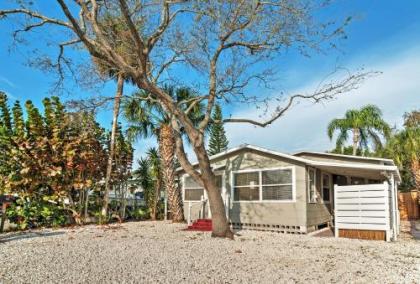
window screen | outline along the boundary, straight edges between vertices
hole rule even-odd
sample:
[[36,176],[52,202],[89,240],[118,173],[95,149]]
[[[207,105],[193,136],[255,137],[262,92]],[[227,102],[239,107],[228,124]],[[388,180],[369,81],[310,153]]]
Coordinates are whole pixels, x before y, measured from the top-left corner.
[[235,187],[235,191],[234,198],[235,201],[255,201],[259,200],[259,187]]
[[279,185],[277,186],[263,186],[263,190],[262,192],[263,194],[262,199],[265,200],[292,200],[293,198],[293,194],[292,185]]
[[293,200],[292,175],[292,169],[281,169],[279,170],[271,170],[262,172],[262,200]]
[[248,172],[244,173],[234,173],[234,201],[254,201],[259,200],[259,188],[260,184],[259,177],[259,172]]
[[250,172],[248,173],[236,173],[235,176],[235,186],[243,186],[258,185],[259,183],[259,176],[258,172]]
[[[199,185],[192,177],[188,176],[186,176],[184,180],[184,190],[185,194],[184,199],[186,201],[199,201],[201,200],[201,196],[204,196],[204,188]],[[216,184],[218,187],[220,191],[224,183],[223,182],[222,175],[218,174],[220,175],[216,175]]]
[[185,188],[185,198],[183,198],[187,201],[200,201],[202,196],[204,195],[204,189],[202,188]]

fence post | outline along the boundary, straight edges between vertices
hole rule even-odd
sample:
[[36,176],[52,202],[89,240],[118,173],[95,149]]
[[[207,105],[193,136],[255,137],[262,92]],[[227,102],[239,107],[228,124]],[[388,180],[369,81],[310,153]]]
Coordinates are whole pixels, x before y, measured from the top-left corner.
[[188,225],[191,225],[191,212],[192,204],[190,200],[188,203],[188,214],[187,221]]
[[164,201],[164,218],[165,222],[167,220],[168,210],[168,203],[167,205],[168,201],[166,192],[165,190]]

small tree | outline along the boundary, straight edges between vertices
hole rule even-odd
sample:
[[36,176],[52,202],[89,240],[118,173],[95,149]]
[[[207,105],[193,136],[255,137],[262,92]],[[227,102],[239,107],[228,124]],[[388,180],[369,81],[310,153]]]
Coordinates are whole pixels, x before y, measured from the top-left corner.
[[212,123],[211,123],[209,132],[210,134],[209,145],[209,149],[208,151],[210,155],[214,155],[226,150],[229,143],[227,138],[225,132],[224,126],[222,122],[223,121],[222,110],[219,104],[216,104],[214,110],[212,118]]
[[150,148],[147,152],[146,157],[138,160],[139,168],[135,172],[136,177],[140,180],[140,185],[142,186],[144,193],[144,198],[152,220],[156,220],[158,215],[158,208],[160,197],[161,192],[163,184],[163,180],[161,167],[161,163],[159,153],[155,148]]

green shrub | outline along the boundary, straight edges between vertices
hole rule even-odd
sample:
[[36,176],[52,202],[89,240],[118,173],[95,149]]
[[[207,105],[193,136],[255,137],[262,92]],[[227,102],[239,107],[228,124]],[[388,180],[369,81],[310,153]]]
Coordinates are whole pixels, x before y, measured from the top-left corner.
[[11,204],[8,208],[6,213],[8,217],[11,222],[17,224],[20,229],[24,229],[40,227],[44,226],[49,227],[54,227],[61,226],[67,223],[69,217],[67,212],[61,207],[56,204],[50,202],[45,198],[43,199],[31,200],[28,198],[18,198],[15,203]]

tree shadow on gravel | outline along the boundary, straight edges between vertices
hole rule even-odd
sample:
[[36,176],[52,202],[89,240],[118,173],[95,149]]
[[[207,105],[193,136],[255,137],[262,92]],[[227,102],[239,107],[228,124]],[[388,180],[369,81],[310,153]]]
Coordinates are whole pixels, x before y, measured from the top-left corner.
[[6,236],[0,237],[0,244],[8,243],[9,242],[16,241],[24,239],[29,239],[41,237],[46,237],[60,235],[65,234],[65,232],[60,231],[62,232],[19,232],[7,234]]

